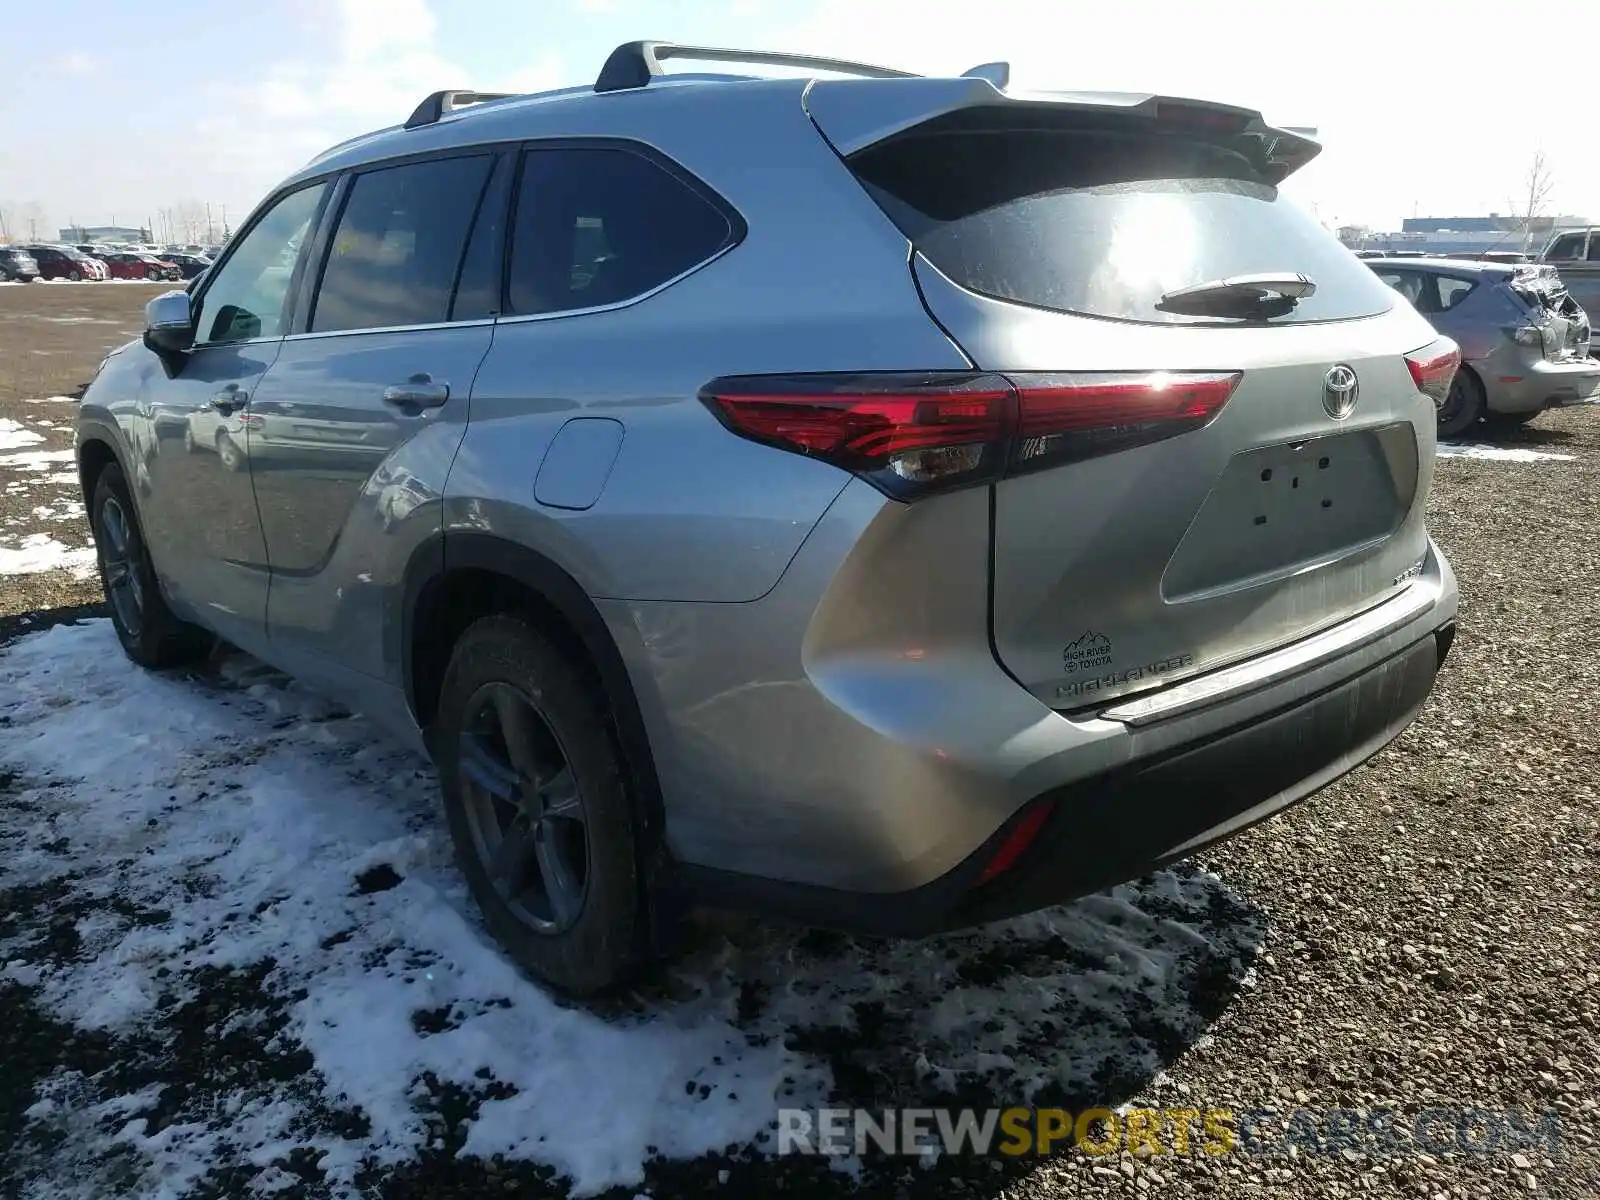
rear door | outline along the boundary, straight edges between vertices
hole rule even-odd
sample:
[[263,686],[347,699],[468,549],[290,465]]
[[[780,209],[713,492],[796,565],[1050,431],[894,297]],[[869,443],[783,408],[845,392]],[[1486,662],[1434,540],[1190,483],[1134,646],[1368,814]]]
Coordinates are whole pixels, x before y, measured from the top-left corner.
[[288,337],[250,407],[247,452],[271,569],[268,634],[307,673],[318,674],[318,664],[381,677],[381,648],[394,587],[413,548],[440,528],[438,498],[466,424],[468,400],[475,375],[493,340],[501,230],[509,160],[481,150],[365,170],[346,180],[313,258],[318,264],[299,330]]
[[[999,659],[1027,688],[1061,709],[1088,705],[1254,655],[1351,616],[1393,594],[1427,551],[1422,512],[1434,452],[1434,403],[1421,392],[1404,355],[1428,347],[1438,335],[1325,230],[1278,192],[1278,171],[1247,144],[1202,119],[1191,127],[1136,115],[1004,107],[966,110],[917,125],[851,155],[853,171],[914,244],[913,267],[931,313],[982,369],[1007,373],[1019,390],[1024,436],[1010,476],[993,488],[991,635]],[[1287,292],[1223,286],[1218,281],[1264,272]],[[1174,293],[1206,283],[1214,286],[1188,298]]]

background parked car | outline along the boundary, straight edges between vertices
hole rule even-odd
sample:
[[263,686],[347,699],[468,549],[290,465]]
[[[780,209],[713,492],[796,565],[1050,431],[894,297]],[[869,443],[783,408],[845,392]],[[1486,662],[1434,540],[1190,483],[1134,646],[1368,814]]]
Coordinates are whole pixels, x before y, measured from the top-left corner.
[[108,252],[103,258],[113,278],[159,280],[179,280],[183,278],[180,268],[175,264],[149,254],[130,252]]
[[0,281],[12,281],[31,282],[39,277],[39,268],[35,259],[24,249],[8,246],[0,246]]
[[33,245],[25,248],[37,263],[40,278],[46,279],[85,280],[102,280],[107,277],[103,265],[70,246],[48,245]]
[[1564,232],[1553,238],[1538,260],[1557,269],[1568,290],[1577,302],[1590,312],[1600,311],[1600,225]]
[[187,280],[192,279],[200,274],[210,266],[210,260],[202,255],[183,252],[164,253],[161,257],[162,261],[170,262],[179,269],[182,279]]
[[1526,423],[1547,408],[1582,402],[1600,390],[1600,363],[1589,358],[1591,331],[1588,315],[1570,296],[1552,267],[1458,260],[1370,259],[1366,264],[1461,348],[1462,365],[1438,414],[1438,435],[1445,438],[1461,436],[1481,420],[1513,425]]

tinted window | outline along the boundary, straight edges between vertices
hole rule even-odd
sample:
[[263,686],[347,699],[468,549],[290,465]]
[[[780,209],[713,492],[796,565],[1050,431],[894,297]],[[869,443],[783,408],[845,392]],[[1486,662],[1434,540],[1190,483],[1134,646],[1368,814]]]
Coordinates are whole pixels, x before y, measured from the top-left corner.
[[1282,197],[1241,152],[1189,138],[1122,129],[991,129],[964,127],[898,137],[853,157],[850,165],[901,230],[946,275],[969,290],[1038,307],[1151,323],[1215,322],[1216,316],[1166,310],[1162,293],[1230,276],[1260,272],[1305,274],[1317,284],[1315,293],[1272,318],[1277,324],[1371,316],[1392,306],[1389,292],[1318,222]]
[[640,295],[688,271],[727,246],[733,231],[721,210],[684,181],[644,157],[623,149],[538,149],[525,154],[516,208],[509,287],[510,310],[520,314],[559,312],[617,303]]
[[[298,250],[318,211],[326,185],[319,183],[284,196],[245,234],[221,269],[214,271],[202,297],[196,325],[198,342],[214,342],[278,336],[283,332],[284,312]],[[116,255],[114,261],[127,262],[131,256]]]
[[1592,234],[1588,244],[1587,261],[1600,261],[1600,234]]
[[312,311],[310,328],[315,331],[348,330],[439,323],[448,319],[451,297],[471,224],[492,160],[487,155],[436,159],[357,175],[329,244],[325,266]]
[[500,281],[510,176],[515,159],[508,155],[498,159],[484,194],[466,251],[450,314],[452,320],[471,320],[497,315],[500,309]]

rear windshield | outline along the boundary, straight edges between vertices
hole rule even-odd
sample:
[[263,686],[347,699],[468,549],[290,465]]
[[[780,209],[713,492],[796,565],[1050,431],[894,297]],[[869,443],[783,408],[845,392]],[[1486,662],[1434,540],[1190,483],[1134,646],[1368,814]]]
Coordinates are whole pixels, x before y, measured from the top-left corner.
[[1280,194],[1241,153],[1190,137],[1120,129],[939,130],[927,126],[854,155],[851,169],[915,246],[953,281],[977,293],[1033,306],[1121,320],[1168,324],[1237,323],[1216,316],[1166,311],[1159,305],[1164,292],[1231,276],[1264,272],[1304,274],[1317,286],[1290,311],[1267,319],[1279,325],[1374,316],[1393,307],[1393,294],[1319,223]]

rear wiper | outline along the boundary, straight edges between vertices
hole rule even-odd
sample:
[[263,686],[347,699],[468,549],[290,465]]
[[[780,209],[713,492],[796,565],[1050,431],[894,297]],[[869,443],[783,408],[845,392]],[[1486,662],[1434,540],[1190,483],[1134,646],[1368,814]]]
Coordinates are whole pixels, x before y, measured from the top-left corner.
[[1286,272],[1266,272],[1218,279],[1168,291],[1162,295],[1156,307],[1174,312],[1270,317],[1286,313],[1294,308],[1299,300],[1315,294],[1317,284],[1305,275]]

